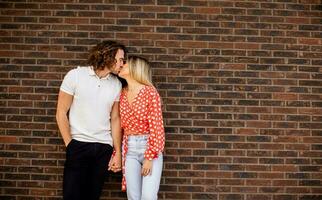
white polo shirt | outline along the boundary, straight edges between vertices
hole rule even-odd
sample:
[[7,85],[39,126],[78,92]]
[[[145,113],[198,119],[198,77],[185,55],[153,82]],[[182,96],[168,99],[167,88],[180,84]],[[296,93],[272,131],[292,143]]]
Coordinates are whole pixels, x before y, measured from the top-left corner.
[[115,76],[110,74],[106,77],[100,79],[91,67],[78,67],[68,72],[64,78],[60,90],[73,96],[73,101],[69,113],[69,119],[72,138],[80,141],[89,142],[96,142],[109,144],[113,147],[113,142],[111,132],[110,118],[112,107],[115,101],[119,101],[119,98],[122,87],[121,83]]

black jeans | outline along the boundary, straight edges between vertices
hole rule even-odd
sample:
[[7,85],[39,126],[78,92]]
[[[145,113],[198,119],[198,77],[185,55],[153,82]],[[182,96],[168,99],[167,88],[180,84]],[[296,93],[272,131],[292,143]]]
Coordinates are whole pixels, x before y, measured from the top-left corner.
[[63,196],[64,200],[99,200],[104,183],[105,178],[108,173],[108,163],[111,157],[113,150],[112,146],[108,145],[109,144],[83,142],[73,139],[68,145],[66,149],[66,158],[64,171],[63,184]]

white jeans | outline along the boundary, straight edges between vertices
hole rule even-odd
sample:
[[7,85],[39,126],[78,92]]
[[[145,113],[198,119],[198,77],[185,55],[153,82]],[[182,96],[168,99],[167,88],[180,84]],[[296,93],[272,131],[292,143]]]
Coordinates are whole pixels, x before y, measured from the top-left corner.
[[144,160],[144,153],[146,149],[147,145],[147,141],[148,135],[142,135],[140,136],[128,136],[128,151],[126,156],[125,165],[125,174],[127,190],[127,198],[130,200],[157,200],[158,196],[158,192],[159,188],[162,171],[163,159],[163,155],[160,153],[157,159],[153,159],[152,174],[147,176],[141,176],[142,165]]

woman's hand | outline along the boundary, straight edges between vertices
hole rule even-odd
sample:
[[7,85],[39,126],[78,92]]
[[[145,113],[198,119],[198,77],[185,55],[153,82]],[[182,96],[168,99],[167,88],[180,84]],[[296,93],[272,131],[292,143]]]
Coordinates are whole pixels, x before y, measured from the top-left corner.
[[144,176],[151,175],[152,171],[152,169],[153,161],[151,160],[144,159],[141,173],[143,177]]
[[121,153],[119,152],[120,153],[115,153],[115,155],[111,157],[108,167],[108,170],[113,171],[115,173],[121,171],[122,168],[120,167],[122,166]]

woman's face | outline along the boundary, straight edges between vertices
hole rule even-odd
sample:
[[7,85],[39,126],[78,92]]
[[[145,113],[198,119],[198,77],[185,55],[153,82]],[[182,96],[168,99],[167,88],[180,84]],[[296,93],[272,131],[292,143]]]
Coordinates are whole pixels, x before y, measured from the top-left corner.
[[129,77],[130,72],[129,74],[129,67],[127,62],[126,64],[124,64],[120,71],[120,73],[118,74],[120,77],[125,79],[125,78]]

